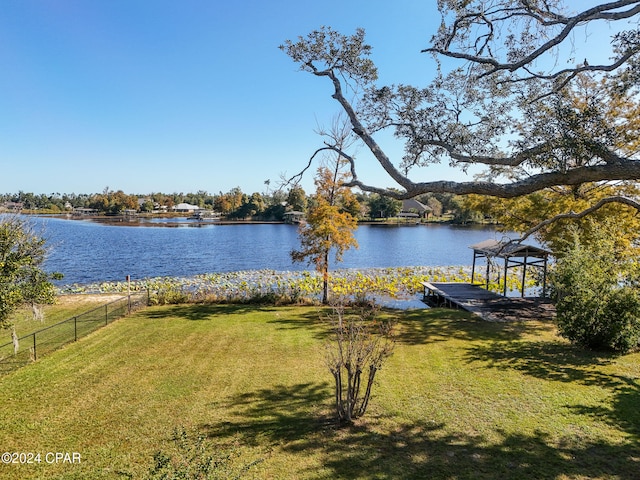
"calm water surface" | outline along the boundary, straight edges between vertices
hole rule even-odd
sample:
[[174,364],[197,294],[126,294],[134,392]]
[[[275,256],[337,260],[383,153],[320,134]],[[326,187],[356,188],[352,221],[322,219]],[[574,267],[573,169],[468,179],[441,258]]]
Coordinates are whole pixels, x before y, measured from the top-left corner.
[[[207,225],[196,227],[186,225],[175,228],[157,226],[118,226],[101,224],[83,220],[69,220],[53,218],[38,218],[33,220],[37,230],[41,228],[52,250],[45,264],[46,270],[64,273],[62,284],[84,284],[105,281],[121,281],[128,275],[135,279],[163,276],[189,276],[206,273],[264,269],[284,271],[309,269],[309,265],[291,262],[289,251],[300,247],[296,226],[283,224]],[[398,226],[378,226],[362,225],[354,232],[360,249],[347,251],[341,264],[334,264],[336,268],[468,265],[472,264],[473,252],[467,247],[488,238],[502,238],[492,228],[460,227],[445,225]]]

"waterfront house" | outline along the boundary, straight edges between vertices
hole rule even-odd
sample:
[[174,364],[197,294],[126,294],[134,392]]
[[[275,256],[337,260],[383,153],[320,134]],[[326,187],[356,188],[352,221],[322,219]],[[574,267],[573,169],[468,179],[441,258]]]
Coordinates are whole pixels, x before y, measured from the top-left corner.
[[296,224],[300,223],[304,220],[304,216],[305,216],[304,212],[296,211],[290,211],[284,213],[284,219],[285,223]]
[[3,209],[10,211],[20,211],[24,208],[24,204],[21,202],[15,202],[10,201],[6,202],[2,205]]
[[427,218],[429,213],[433,210],[429,206],[425,205],[418,201],[414,199],[407,199],[402,201],[402,210],[398,216],[406,218]]
[[95,215],[99,214],[97,209],[90,208],[78,207],[73,209],[73,215],[82,216]]
[[200,207],[198,206],[187,203],[180,203],[172,207],[172,211],[180,213],[193,213],[196,211],[200,210]]

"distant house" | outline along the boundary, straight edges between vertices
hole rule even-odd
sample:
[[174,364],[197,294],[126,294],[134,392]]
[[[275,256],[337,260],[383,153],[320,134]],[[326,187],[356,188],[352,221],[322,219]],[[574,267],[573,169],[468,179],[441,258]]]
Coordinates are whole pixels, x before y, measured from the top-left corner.
[[216,212],[206,209],[200,208],[194,212],[191,218],[196,219],[201,221],[208,220],[219,220],[221,216],[220,212]]
[[304,216],[305,216],[304,212],[296,211],[290,211],[284,213],[284,221],[287,223],[296,224],[300,223],[304,220]]
[[2,205],[4,209],[11,211],[20,211],[24,208],[24,204],[21,202],[13,202],[10,201],[6,202]]
[[180,213],[192,213],[201,209],[200,208],[199,206],[193,205],[186,203],[180,203],[172,207],[172,211]]
[[98,210],[96,209],[80,207],[78,207],[73,209],[73,214],[79,216],[91,215],[95,215],[98,214]]
[[414,199],[406,199],[408,200],[403,200],[402,209],[398,216],[402,218],[426,218],[432,210],[429,206],[425,205],[418,201]]

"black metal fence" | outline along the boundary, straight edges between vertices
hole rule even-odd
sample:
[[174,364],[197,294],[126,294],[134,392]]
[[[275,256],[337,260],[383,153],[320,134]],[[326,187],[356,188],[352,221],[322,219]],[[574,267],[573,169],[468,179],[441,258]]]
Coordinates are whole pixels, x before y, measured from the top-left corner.
[[130,313],[147,305],[149,296],[145,293],[136,295],[130,295],[78,315],[27,335],[18,338],[14,338],[12,342],[0,345],[0,375],[10,372],[31,362],[69,343],[76,341],[80,338]]

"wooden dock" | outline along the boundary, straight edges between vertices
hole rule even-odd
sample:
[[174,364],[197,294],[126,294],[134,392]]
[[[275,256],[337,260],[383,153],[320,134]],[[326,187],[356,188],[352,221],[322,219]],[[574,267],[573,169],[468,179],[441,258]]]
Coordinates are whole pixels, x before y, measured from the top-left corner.
[[440,307],[459,308],[472,313],[487,321],[538,320],[552,319],[555,314],[555,309],[552,303],[547,298],[534,298],[506,297],[487,290],[476,284],[470,284],[455,282],[438,283],[422,282],[424,289],[423,301],[431,306]]

